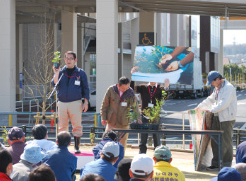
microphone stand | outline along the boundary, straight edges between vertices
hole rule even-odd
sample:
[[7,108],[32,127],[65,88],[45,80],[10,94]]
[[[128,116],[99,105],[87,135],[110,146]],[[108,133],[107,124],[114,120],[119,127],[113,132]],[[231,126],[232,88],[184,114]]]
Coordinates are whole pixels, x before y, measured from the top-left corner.
[[[54,92],[56,90],[59,83],[64,74],[64,72],[63,72],[58,80],[58,81],[55,85],[55,86],[49,96],[48,99],[50,99]],[[56,124],[55,122],[56,128],[55,133],[56,131],[56,138],[58,133],[57,120],[58,122],[57,115],[57,104],[56,106],[56,116],[55,120]],[[56,105],[57,103],[57,90],[56,92]]]
[[62,73],[59,79],[58,80],[58,81],[55,85],[55,86],[52,91],[48,98],[49,99],[50,99],[54,92],[56,90],[59,83],[64,74],[65,73]]

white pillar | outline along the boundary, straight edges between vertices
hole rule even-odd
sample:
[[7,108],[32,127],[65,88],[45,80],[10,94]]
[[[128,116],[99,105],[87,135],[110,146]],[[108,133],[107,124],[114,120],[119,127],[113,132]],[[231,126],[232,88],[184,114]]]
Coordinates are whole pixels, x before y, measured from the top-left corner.
[[101,104],[106,91],[109,86],[118,82],[118,0],[96,0],[97,18],[97,32],[96,30],[97,44],[96,49],[97,55],[96,68],[97,68],[96,72],[97,98],[97,112],[101,111],[100,110]]
[[132,20],[131,23],[131,31],[130,36],[131,48],[132,54],[131,58],[132,62],[134,60],[135,48],[139,43],[139,18],[136,18]]
[[73,51],[77,53],[77,14],[75,13],[66,12],[62,12],[61,15],[61,48],[62,56],[63,56],[65,52],[69,50]]
[[0,83],[1,87],[0,92],[0,111],[15,111],[16,91],[16,29],[15,0],[6,0],[4,1],[0,1],[0,22],[1,26],[0,31],[0,38],[1,42],[0,47],[0,53],[1,57],[0,62]]

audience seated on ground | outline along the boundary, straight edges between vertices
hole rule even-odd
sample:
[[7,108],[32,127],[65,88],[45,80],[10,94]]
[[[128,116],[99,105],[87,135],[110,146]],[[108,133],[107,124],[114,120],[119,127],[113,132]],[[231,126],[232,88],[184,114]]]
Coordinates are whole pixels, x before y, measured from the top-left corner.
[[68,151],[68,146],[70,145],[71,141],[71,137],[70,133],[66,131],[61,131],[57,136],[57,138],[58,148],[57,148],[46,153],[45,157],[42,162],[48,165],[54,171],[57,181],[70,181],[76,176],[74,175],[77,165],[77,157],[72,154]]
[[48,140],[47,141],[48,135],[47,127],[46,126],[41,124],[38,124],[34,126],[32,130],[32,134],[34,138],[34,140],[26,142],[28,143],[26,144],[36,144],[40,146],[41,147],[41,151],[44,153],[49,152],[47,151],[53,150],[57,148],[57,144],[55,142]]
[[131,166],[129,172],[129,173],[131,177],[130,181],[147,181],[151,180],[151,179],[153,175],[153,169],[154,163],[153,159],[148,156],[149,155],[144,154],[140,154],[135,156],[134,155],[133,161],[132,159]]
[[223,168],[219,171],[218,176],[211,179],[210,181],[242,181],[242,178],[239,172],[234,168],[229,167],[225,167]]
[[84,175],[80,180],[81,181],[105,181],[105,179],[101,176],[97,174],[86,174],[88,175]]
[[12,157],[13,164],[15,164],[19,162],[20,160],[20,156],[23,152],[26,145],[25,140],[25,134],[22,129],[17,127],[12,127],[8,132],[8,142],[11,146],[8,148],[7,149],[10,153]]
[[129,171],[131,165],[132,159],[123,159],[119,162],[116,173],[115,174],[115,180],[122,181],[129,181],[131,177],[130,178]]
[[17,164],[13,165],[13,171],[11,175],[12,180],[15,181],[29,181],[29,175],[32,169],[36,167],[41,161],[43,159],[44,155],[41,151],[41,148],[37,145],[28,144],[24,149],[24,151],[20,158],[22,159]]
[[246,141],[245,141],[241,143],[237,146],[236,155],[236,163],[246,163]]
[[167,146],[162,145],[157,147],[156,148],[154,152],[154,156],[153,158],[155,162],[154,169],[153,179],[159,179],[159,180],[164,178],[164,180],[168,178],[169,180],[171,179],[179,181],[183,181],[185,180],[185,176],[184,175],[178,168],[171,166],[172,158],[171,152]]
[[12,170],[12,166],[13,166],[12,162],[12,158],[10,153],[6,150],[5,149],[1,151],[0,152],[0,180],[3,181],[11,181],[10,177]]
[[118,144],[114,142],[107,142],[104,146],[101,153],[101,158],[95,161],[90,162],[85,165],[82,169],[83,169],[81,177],[82,177],[87,174],[94,173],[100,175],[107,181],[114,181],[115,171],[116,173],[116,168],[113,166],[118,159],[119,153],[119,144]]
[[[56,181],[55,175],[53,171],[52,172],[51,168],[44,164],[41,164],[40,166],[32,170],[30,174],[29,175],[29,181]],[[57,181],[59,181],[58,179]]]
[[113,131],[111,130],[103,134],[102,138],[104,139],[98,143],[93,149],[94,159],[96,160],[100,159],[101,155],[101,151],[103,148],[103,147],[107,142],[114,141],[118,144],[119,144],[119,158],[115,164],[113,165],[117,168],[118,163],[124,158],[124,146],[120,143],[117,141],[116,142],[117,138],[117,134]]
[[234,168],[239,172],[241,176],[243,181],[246,181],[246,163],[239,163],[235,165]]

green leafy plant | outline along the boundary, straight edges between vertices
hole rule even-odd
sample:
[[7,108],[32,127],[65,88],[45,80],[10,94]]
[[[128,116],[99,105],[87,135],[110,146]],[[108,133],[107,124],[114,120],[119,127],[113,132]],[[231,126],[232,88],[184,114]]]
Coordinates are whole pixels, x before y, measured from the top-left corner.
[[136,110],[136,102],[133,106],[133,109],[129,109],[129,111],[127,115],[127,117],[130,121],[130,122],[134,123],[138,123],[137,119],[138,121],[138,114]]
[[4,145],[8,144],[7,140],[8,138],[7,134],[8,136],[8,131],[6,127],[7,126],[1,126],[2,129],[3,127],[3,131],[2,136]]
[[161,109],[164,103],[165,95],[166,97],[166,92],[164,91],[162,91],[162,98],[159,100],[156,99],[156,106],[150,108],[150,107],[144,109],[143,112],[145,116],[149,118],[149,123],[154,124],[159,124],[160,118]]
[[61,58],[61,55],[59,51],[55,51],[57,52],[54,52],[54,58],[52,60],[53,63],[59,63],[60,59],[61,60],[60,56]]

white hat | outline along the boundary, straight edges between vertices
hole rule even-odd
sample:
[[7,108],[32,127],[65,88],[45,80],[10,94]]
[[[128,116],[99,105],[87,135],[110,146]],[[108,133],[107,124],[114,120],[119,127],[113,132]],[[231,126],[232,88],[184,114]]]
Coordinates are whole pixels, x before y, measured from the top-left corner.
[[144,154],[140,154],[135,156],[134,157],[131,163],[131,168],[130,168],[133,174],[144,176],[144,175],[148,175],[153,171],[154,163],[153,159],[148,156],[149,155]]
[[118,157],[119,155],[119,144],[116,143],[112,141],[113,142],[109,141],[111,142],[107,142],[104,146],[102,150],[102,153],[109,158],[112,157],[106,153],[110,153],[114,155],[114,157]]

